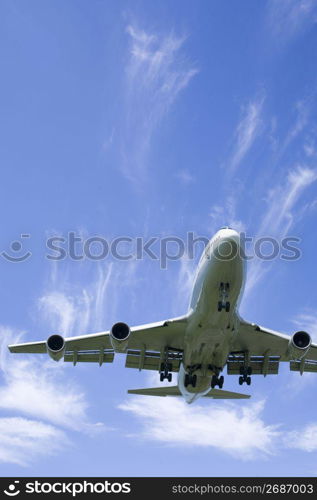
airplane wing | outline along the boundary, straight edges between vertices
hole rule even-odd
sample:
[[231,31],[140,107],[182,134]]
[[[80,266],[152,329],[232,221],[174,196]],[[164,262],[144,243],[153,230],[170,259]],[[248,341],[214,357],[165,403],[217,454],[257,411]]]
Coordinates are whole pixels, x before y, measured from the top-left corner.
[[[159,370],[159,364],[165,353],[166,347],[168,352],[168,358],[171,362],[172,366],[172,371],[178,371],[184,343],[184,335],[187,322],[187,317],[181,317],[159,322],[131,327],[131,333],[129,338],[127,351],[126,366],[133,368]],[[114,350],[110,338],[110,331],[102,332],[67,338],[65,338],[65,346],[64,361],[73,362],[74,365],[78,362],[96,362],[100,364],[107,362],[112,362],[114,357]],[[8,347],[11,353],[47,353],[47,348],[46,341],[26,343],[10,345]]]
[[290,336],[265,328],[261,326],[241,320],[240,323],[237,336],[233,344],[231,353],[228,358],[228,374],[238,374],[241,366],[245,364],[246,360],[246,356],[249,358],[247,364],[252,367],[252,374],[278,374],[279,362],[290,362],[290,369],[293,371],[300,371],[301,373],[305,371],[317,371],[317,345],[312,343],[307,353],[302,360],[291,359],[289,351]]
[[[182,396],[178,386],[161,386],[163,387],[148,388],[128,390],[128,394],[144,395],[165,397],[168,396]],[[251,397],[244,394],[222,390],[216,389],[211,389],[204,397],[216,399],[247,399]]]

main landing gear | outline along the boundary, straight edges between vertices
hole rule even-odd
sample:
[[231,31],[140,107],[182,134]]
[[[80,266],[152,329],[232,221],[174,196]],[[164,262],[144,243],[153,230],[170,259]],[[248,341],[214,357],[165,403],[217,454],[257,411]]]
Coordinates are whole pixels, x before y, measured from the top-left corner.
[[191,375],[186,373],[185,376],[184,380],[184,384],[185,388],[189,386],[187,385],[192,385],[193,389],[194,388],[196,387],[197,379],[197,375],[195,374]]
[[245,382],[248,386],[249,385],[251,384],[251,380],[252,368],[250,367],[244,368],[246,367],[242,367],[240,368],[239,385],[241,385]]
[[170,383],[172,380],[172,365],[171,363],[163,362],[160,366],[160,381],[163,382],[166,378]]
[[211,381],[211,387],[212,389],[216,387],[217,386],[221,389],[223,387],[224,381],[224,376],[221,376],[219,377],[215,375],[213,375]]
[[227,312],[231,311],[230,310],[230,303],[228,300],[230,287],[229,283],[225,283],[221,282],[220,284],[219,291],[220,300],[218,302],[218,312],[221,312],[223,308]]
[[173,366],[171,362],[169,362],[169,350],[167,346],[164,351],[164,354],[163,359],[161,359],[159,374],[160,372],[160,381],[163,382],[166,378],[170,383],[172,380],[172,374]]

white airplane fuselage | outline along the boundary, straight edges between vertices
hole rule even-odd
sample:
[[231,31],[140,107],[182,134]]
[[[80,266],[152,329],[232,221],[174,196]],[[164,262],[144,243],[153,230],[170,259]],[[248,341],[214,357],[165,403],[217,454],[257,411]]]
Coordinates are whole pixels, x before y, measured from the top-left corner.
[[[236,335],[239,322],[238,306],[242,295],[245,279],[245,262],[241,253],[239,233],[229,228],[219,230],[208,244],[200,260],[196,274],[188,314],[188,324],[185,335],[185,345],[183,359],[178,376],[178,388],[189,404],[210,391],[212,376],[220,373],[226,363],[232,342]],[[185,379],[186,373],[195,373],[197,382],[195,387],[189,384],[186,388]]]

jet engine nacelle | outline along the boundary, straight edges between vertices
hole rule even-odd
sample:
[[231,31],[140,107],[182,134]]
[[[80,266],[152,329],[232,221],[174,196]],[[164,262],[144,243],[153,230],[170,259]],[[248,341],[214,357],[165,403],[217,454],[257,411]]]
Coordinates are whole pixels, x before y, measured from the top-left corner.
[[55,361],[58,361],[63,357],[65,349],[65,342],[63,337],[57,334],[52,334],[48,339],[46,343],[47,348],[47,352],[51,358]]
[[125,323],[121,322],[118,322],[113,325],[110,332],[110,339],[113,349],[117,352],[125,352],[128,346],[128,339],[130,335],[131,331],[129,326]]
[[299,331],[294,333],[290,340],[289,345],[288,351],[291,359],[302,359],[307,353],[310,347],[311,343],[311,337],[307,332],[303,331]]

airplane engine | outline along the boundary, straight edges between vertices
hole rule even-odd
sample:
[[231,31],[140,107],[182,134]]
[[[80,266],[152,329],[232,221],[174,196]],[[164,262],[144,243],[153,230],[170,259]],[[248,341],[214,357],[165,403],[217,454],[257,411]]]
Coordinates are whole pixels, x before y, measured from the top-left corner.
[[57,334],[52,334],[48,339],[46,343],[47,348],[47,352],[52,359],[56,361],[58,361],[63,357],[65,349],[65,342],[63,337]]
[[131,333],[130,328],[127,324],[122,322],[118,322],[113,325],[110,332],[110,338],[113,349],[117,352],[125,352],[128,346],[128,339]]
[[301,359],[305,356],[309,349],[311,344],[311,338],[309,334],[307,332],[303,331],[299,331],[295,333],[294,333],[290,340],[289,345],[289,353],[291,357],[291,359]]

